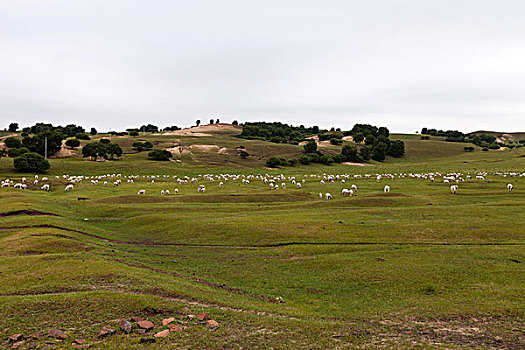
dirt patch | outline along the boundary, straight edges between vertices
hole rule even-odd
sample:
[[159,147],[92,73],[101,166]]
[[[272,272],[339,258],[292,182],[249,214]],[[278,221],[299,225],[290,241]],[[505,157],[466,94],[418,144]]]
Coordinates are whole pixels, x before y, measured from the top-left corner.
[[352,162],[342,162],[341,164],[345,165],[362,166],[362,167],[369,166],[375,166],[371,164],[358,163]]
[[219,147],[221,146],[215,145],[199,144],[197,145],[193,145],[189,147],[192,149],[194,149],[204,151],[206,152],[217,151],[221,148]]
[[170,135],[189,136],[202,137],[213,136],[207,132],[228,131],[241,131],[243,127],[240,127],[228,124],[215,124],[209,125],[197,126],[189,128],[157,134],[158,135]]
[[345,136],[341,139],[343,139],[343,141],[353,141],[353,136]]
[[[318,147],[323,148],[335,146],[331,144],[329,140],[321,141],[319,141],[319,138],[316,134],[315,136],[311,136],[307,137],[307,139],[314,140],[316,143]],[[298,144],[301,146],[305,145],[308,141],[303,141]]]
[[60,158],[64,158],[73,156],[77,155],[75,151],[83,149],[82,148],[82,146],[77,147],[75,148],[71,148],[67,146],[66,147],[65,140],[62,142],[62,146],[60,150],[52,155],[51,155],[47,158],[53,159]]
[[17,210],[4,213],[0,213],[0,217],[19,216],[23,215],[30,216],[59,216],[56,214],[43,212],[35,210],[28,209],[26,210]]

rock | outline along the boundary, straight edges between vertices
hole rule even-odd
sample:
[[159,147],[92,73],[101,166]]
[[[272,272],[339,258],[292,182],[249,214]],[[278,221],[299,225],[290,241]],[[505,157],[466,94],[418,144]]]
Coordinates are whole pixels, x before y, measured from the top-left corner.
[[186,316],[190,319],[190,320],[196,317],[194,316],[196,315],[190,314]]
[[132,330],[132,324],[128,321],[124,319],[122,319],[119,323],[120,329],[126,333],[130,333]]
[[162,325],[165,326],[171,323],[176,319],[172,317],[171,318],[167,318],[162,320]]
[[199,320],[202,320],[200,321],[206,320],[210,318],[210,315],[208,313],[205,312],[201,313],[200,313],[194,316]]
[[37,339],[42,339],[44,336],[45,335],[41,332],[37,332],[31,336],[34,338]]
[[142,329],[138,328],[140,329],[136,329],[136,332],[139,334],[145,334],[146,332],[146,330]]
[[13,342],[19,341],[21,338],[22,340],[23,334],[21,333],[17,334],[15,334],[9,337],[9,340]]
[[217,321],[213,320],[208,320],[206,323],[209,325],[207,326],[214,327],[218,327],[219,325],[219,323]]
[[20,341],[18,342],[14,342],[16,343],[12,344],[11,349],[17,349],[26,342],[24,341]]
[[503,342],[503,338],[500,336],[495,336],[495,341],[499,342]]
[[380,257],[379,256],[376,260],[380,262],[386,261],[386,259]]
[[138,321],[138,324],[140,328],[148,330],[154,328],[154,324],[150,321],[146,320],[141,320],[143,321]]
[[155,334],[154,337],[157,338],[159,337],[164,338],[169,336],[170,332],[170,330],[168,329],[161,331]]
[[130,319],[134,322],[144,321],[142,320],[144,319],[136,316],[134,316]]
[[99,332],[98,337],[104,337],[108,335],[110,335],[116,333],[116,330],[114,329],[104,328]]
[[75,348],[90,348],[91,346],[91,344],[81,344],[81,345],[73,343],[72,346]]
[[53,329],[49,331],[48,334],[50,336],[55,336],[59,334],[63,333],[63,331],[58,329]]
[[182,328],[179,325],[175,324],[169,324],[168,327],[171,332],[182,332]]
[[140,343],[155,343],[155,338],[148,337],[144,337],[140,339]]
[[56,335],[56,339],[63,340],[65,340],[67,338],[67,334],[63,333],[60,333]]
[[85,343],[85,339],[79,338],[77,339],[75,339],[75,343],[79,344],[83,344]]

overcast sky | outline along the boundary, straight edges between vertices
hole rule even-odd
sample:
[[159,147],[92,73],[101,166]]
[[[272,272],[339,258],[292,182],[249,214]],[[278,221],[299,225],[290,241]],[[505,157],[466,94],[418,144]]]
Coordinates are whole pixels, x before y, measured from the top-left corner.
[[220,118],[224,122],[265,120],[348,129],[357,122],[386,126],[394,132],[414,132],[423,126],[466,131],[480,130],[525,131],[525,0],[383,0],[213,1],[141,0],[0,0],[0,115],[1,129],[14,120],[25,126],[41,121],[57,124],[75,123],[101,130],[119,130],[144,124],[191,126],[196,119]]

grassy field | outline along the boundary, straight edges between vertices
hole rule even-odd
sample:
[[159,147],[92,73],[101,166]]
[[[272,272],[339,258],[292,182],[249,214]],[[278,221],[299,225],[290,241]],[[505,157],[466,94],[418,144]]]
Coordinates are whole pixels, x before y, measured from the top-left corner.
[[[274,170],[264,168],[264,160],[273,155],[300,156],[301,147],[234,138],[235,130],[216,130],[206,136],[140,135],[137,139],[152,141],[157,149],[181,146],[188,151],[170,162],[147,161],[147,152],[134,153],[131,138],[113,138],[125,149],[123,159],[110,162],[87,162],[78,156],[50,159],[50,192],[39,191],[32,185],[24,191],[7,187],[0,190],[0,347],[39,348],[70,348],[79,337],[94,348],[286,349],[401,348],[445,349],[476,348],[524,349],[525,345],[525,177],[493,174],[525,171],[525,149],[464,153],[464,144],[444,142],[440,139],[420,140],[419,135],[392,135],[406,142],[406,157],[361,167],[348,165],[288,167]],[[201,178],[197,183],[178,184],[172,176],[196,177],[200,174],[281,175],[306,180],[300,190],[287,181],[287,188],[272,191],[259,179],[227,181],[223,187]],[[124,181],[119,187],[90,184],[88,179],[76,184],[72,192],[64,192],[63,174],[89,176],[119,173],[140,176],[133,185]],[[403,174],[430,172],[489,173],[484,180],[468,179],[460,184],[455,196],[439,176],[435,181],[398,176]],[[119,320],[135,317],[151,320],[156,328],[140,335],[137,324],[129,335],[119,330]],[[150,344],[139,341],[167,328],[160,322],[170,316],[181,329]],[[17,180],[28,175],[15,173],[10,159],[1,158],[0,177]],[[373,175],[323,185],[319,183],[324,174]],[[360,188],[356,197],[341,197],[340,190],[355,183]],[[64,331],[65,341],[47,334],[52,328]],[[206,312],[218,325],[190,316]],[[98,337],[102,327],[117,329],[116,334]],[[160,190],[179,188],[179,195],[161,196]],[[243,145],[251,156],[241,160],[237,147]],[[395,179],[375,180],[375,174],[396,174]],[[334,201],[320,200],[318,192],[334,194]],[[206,193],[196,193],[199,185],[206,184]],[[23,334],[19,340],[8,340],[17,332]],[[509,181],[515,186],[511,193],[505,189]],[[386,183],[391,186],[391,193],[382,192]],[[136,195],[138,189],[146,189],[146,196]],[[159,175],[154,184],[146,176]],[[41,331],[44,337],[32,337]]]

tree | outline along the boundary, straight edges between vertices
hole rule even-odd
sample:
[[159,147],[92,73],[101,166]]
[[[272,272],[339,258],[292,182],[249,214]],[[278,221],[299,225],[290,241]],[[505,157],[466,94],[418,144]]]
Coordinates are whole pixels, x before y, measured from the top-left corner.
[[97,131],[93,126],[90,131],[91,136],[92,135],[96,135],[97,133]]
[[135,137],[139,136],[139,132],[134,130],[132,131],[130,131],[129,134],[131,136],[135,138]]
[[316,140],[310,140],[303,146],[305,153],[312,153],[317,151],[317,143],[314,141]]
[[76,139],[81,140],[89,140],[91,139],[89,135],[86,133],[77,133],[75,136]]
[[384,136],[388,138],[389,136],[389,130],[385,127],[379,127],[377,134],[379,136]]
[[280,158],[276,157],[271,157],[266,161],[266,165],[271,168],[277,168],[280,164],[281,166],[281,162]]
[[464,151],[468,152],[472,152],[476,149],[472,146],[466,146],[468,147],[464,147]]
[[111,141],[110,140],[106,138],[103,138],[99,140],[100,143],[105,144],[109,144]]
[[310,163],[310,159],[309,156],[305,155],[303,155],[299,158],[299,162],[302,164],[307,165]]
[[385,160],[388,147],[388,145],[384,143],[380,142],[378,142],[373,146],[371,151],[372,155],[371,156],[372,159],[378,161],[383,161]]
[[9,132],[16,132],[18,130],[19,126],[19,124],[17,123],[10,123],[8,129]]
[[327,155],[324,155],[320,157],[319,161],[324,164],[326,165],[330,165],[334,163],[334,161],[332,157]]
[[148,153],[148,157],[152,160],[161,161],[168,161],[171,157],[172,159],[172,153],[166,150],[155,150]]
[[364,138],[365,138],[363,133],[359,132],[360,133],[356,133],[353,137],[354,142],[358,143],[358,144],[362,142],[363,142]]
[[365,145],[374,145],[376,142],[376,137],[372,135],[370,135],[370,134],[366,136],[365,141]]
[[219,124],[220,122],[218,118],[217,117],[215,124]]
[[241,155],[239,156],[243,159],[246,159],[249,155],[249,153],[247,151],[243,150],[241,150],[239,154]]
[[118,144],[114,143],[110,143],[106,145],[107,154],[110,156],[110,159],[113,159],[115,155],[117,157],[121,157],[121,156],[123,152],[122,149]]
[[336,138],[331,138],[330,141],[331,144],[334,145],[339,145],[343,143],[343,140]]
[[214,119],[210,119],[210,123],[208,124],[214,124]]
[[196,120],[196,126],[199,126],[201,122],[200,120]]
[[12,148],[7,151],[7,155],[12,158],[15,158],[20,156],[26,153],[29,153],[29,149],[25,147],[21,147],[19,148]]
[[342,147],[341,155],[344,161],[351,162],[362,162],[363,160],[360,155],[359,155],[356,147],[350,145],[346,145]]
[[313,126],[312,129],[312,133],[317,134],[319,133],[319,127],[317,126]]
[[388,149],[388,155],[398,158],[404,156],[405,150],[405,146],[403,141],[401,140],[396,140],[392,141]]
[[82,149],[82,154],[84,158],[89,157],[93,160],[96,160],[101,157],[106,158],[107,158],[107,150],[106,145],[103,144],[99,142],[93,142],[85,145]]
[[359,154],[362,158],[365,162],[366,161],[370,160],[371,156],[371,150],[369,146],[365,146],[360,149]]
[[14,168],[20,171],[25,172],[42,172],[50,168],[49,162],[42,156],[38,154],[33,152],[29,152],[24,154],[19,157],[14,159]]
[[22,146],[22,144],[21,140],[13,137],[9,137],[4,140],[5,145],[9,148],[18,148]]
[[232,125],[238,125],[238,121],[236,120],[235,119],[232,123]]
[[80,145],[80,141],[77,139],[69,139],[65,142],[66,146],[73,148],[81,146]]

